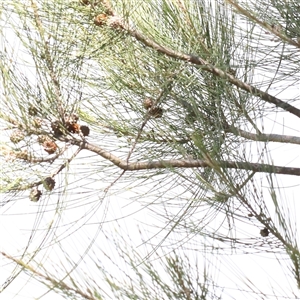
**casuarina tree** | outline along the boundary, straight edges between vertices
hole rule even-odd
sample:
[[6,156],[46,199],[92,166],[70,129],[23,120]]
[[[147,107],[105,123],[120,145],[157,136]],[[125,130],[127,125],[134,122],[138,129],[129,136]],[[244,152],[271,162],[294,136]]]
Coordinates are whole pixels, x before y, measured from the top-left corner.
[[[182,0],[141,1],[133,0],[8,1],[1,2],[1,161],[2,165],[1,188],[2,193],[1,210],[4,225],[10,222],[15,229],[9,235],[18,246],[3,245],[2,256],[7,267],[2,289],[3,293],[12,293],[21,278],[26,279],[25,290],[37,280],[47,287],[37,296],[33,291],[31,297],[40,297],[51,290],[69,299],[217,299],[297,299],[300,287],[299,219],[300,169],[299,93],[300,49],[300,4],[295,0],[288,1]],[[26,233],[20,238],[20,229]]]

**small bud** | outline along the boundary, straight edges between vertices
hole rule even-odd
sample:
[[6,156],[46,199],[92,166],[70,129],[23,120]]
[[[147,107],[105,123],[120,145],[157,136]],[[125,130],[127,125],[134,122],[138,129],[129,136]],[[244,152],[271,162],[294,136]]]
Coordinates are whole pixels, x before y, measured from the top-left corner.
[[31,116],[36,116],[38,112],[38,110],[35,106],[34,107],[31,103],[28,109],[28,114]]
[[82,131],[83,136],[88,136],[90,132],[90,130],[88,126],[82,125],[80,127],[81,133]]
[[149,109],[153,106],[153,102],[152,99],[148,98],[146,98],[143,102],[143,104],[144,108],[148,110]]
[[49,191],[53,190],[53,189],[55,186],[55,182],[53,178],[49,177],[48,177],[44,179],[43,184],[44,188]]
[[79,119],[78,115],[76,113],[72,113],[69,115],[66,114],[64,118],[65,126],[68,131],[72,133],[79,133],[80,129],[79,123],[78,125],[77,122]]
[[54,120],[56,121],[51,122],[51,129],[52,129],[55,136],[58,137],[62,135],[63,135],[63,133],[61,129],[61,125],[59,121],[58,120]]
[[25,135],[22,131],[18,130],[14,130],[11,135],[10,138],[11,141],[16,144],[17,143],[18,143],[24,139]]
[[33,126],[37,128],[40,128],[42,125],[43,120],[41,118],[37,117],[35,118],[34,118],[33,122]]
[[260,233],[262,237],[267,237],[269,234],[269,230],[267,228],[263,228],[265,229],[260,230]]
[[80,125],[76,123],[72,124],[68,123],[66,125],[68,131],[72,133],[79,133],[80,131]]
[[94,24],[98,26],[102,26],[106,24],[107,22],[108,17],[107,16],[107,15],[103,13],[98,15],[97,15],[94,20]]
[[48,138],[45,142],[44,140],[43,146],[44,150],[49,154],[52,154],[56,152],[57,148],[57,147],[56,143],[49,138],[49,140]]
[[30,197],[29,195],[31,201],[35,202],[39,201],[40,197],[41,197],[42,193],[37,187],[34,187],[31,191],[30,193]]

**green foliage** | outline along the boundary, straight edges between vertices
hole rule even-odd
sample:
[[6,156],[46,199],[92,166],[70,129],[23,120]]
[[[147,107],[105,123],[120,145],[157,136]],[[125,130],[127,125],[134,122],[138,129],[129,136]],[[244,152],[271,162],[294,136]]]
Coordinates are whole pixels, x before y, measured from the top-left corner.
[[[129,0],[11,1],[1,2],[1,50],[0,54],[1,124],[3,139],[0,150],[3,167],[0,189],[4,196],[2,215],[6,216],[21,203],[30,203],[22,212],[23,216],[36,216],[24,224],[30,224],[28,243],[15,255],[3,255],[18,266],[12,273],[12,281],[24,269],[64,297],[92,299],[110,299],[107,287],[116,299],[220,299],[238,286],[238,299],[248,296],[253,298],[271,294],[275,297],[292,298],[299,293],[299,238],[297,234],[299,205],[293,200],[299,195],[299,97],[300,25],[298,1],[279,1],[191,0]],[[113,243],[118,256],[130,270],[130,276],[115,262],[111,252],[101,252],[118,270],[111,274],[103,263],[98,270],[107,286],[104,290],[85,269],[77,275],[81,260],[90,266],[99,264],[93,252],[103,231],[112,221],[109,214],[116,203],[124,208],[139,205],[128,212],[128,218],[139,211],[154,213],[155,221],[145,225],[151,237],[142,241],[143,251],[151,244],[151,249],[142,255],[134,248],[132,240]],[[274,289],[274,281],[266,287],[256,287],[251,275],[235,274],[241,285],[224,284],[213,277],[210,268],[203,267],[203,281],[199,281],[199,273],[190,275],[189,271],[194,269],[193,260],[186,255],[178,256],[177,249],[203,255],[208,262],[219,262],[221,255],[246,254],[257,258],[254,253],[264,253],[283,269],[289,282],[296,282],[295,287]],[[54,263],[57,268],[57,277],[47,269],[45,259],[53,247],[60,256]],[[39,201],[28,202],[33,189],[43,188]],[[150,260],[156,253],[164,271]],[[72,255],[66,250],[73,242],[81,240],[73,249]],[[84,231],[87,224],[96,224],[96,230]],[[220,273],[228,271],[224,263],[220,263]],[[230,259],[233,266],[239,265],[235,257]],[[123,215],[111,217],[114,221],[123,219]],[[260,237],[261,230],[268,233]]]

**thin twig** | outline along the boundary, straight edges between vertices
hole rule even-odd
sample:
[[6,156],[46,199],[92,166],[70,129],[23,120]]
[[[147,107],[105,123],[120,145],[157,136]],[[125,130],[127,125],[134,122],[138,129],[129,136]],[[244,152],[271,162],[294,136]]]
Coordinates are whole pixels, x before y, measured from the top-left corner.
[[[59,289],[57,290],[63,291],[65,290],[69,292],[72,292],[81,296],[85,299],[91,300],[95,300],[97,298],[95,298],[91,295],[89,295],[76,288],[71,287],[66,284],[62,281],[55,280],[54,278],[49,276],[50,275],[45,275],[35,269],[23,261],[13,257],[6,253],[1,251],[0,253],[5,257],[10,260],[13,261],[21,267],[26,270],[38,277],[51,283],[52,284],[54,289]],[[37,278],[34,278],[40,281],[42,281]]]
[[[173,74],[169,80],[162,89],[159,94],[153,102],[153,107],[157,107],[156,106],[159,102],[163,96],[165,96],[166,89],[167,91],[171,91],[173,81],[177,74],[181,72],[182,68],[180,70]],[[145,119],[142,124],[139,130],[134,142],[128,155],[126,161],[129,162],[129,160],[134,150],[141,135],[143,131],[143,129],[149,120],[151,116],[149,110],[148,113],[146,115]]]
[[300,48],[300,44],[292,39],[288,37],[279,30],[274,26],[272,26],[269,24],[259,19],[253,14],[251,13],[249,9],[245,9],[240,6],[236,1],[230,0],[226,0],[226,2],[227,2],[233,6],[239,12],[251,20],[255,23],[260,25],[264,28],[271,32],[282,40],[298,48]]
[[43,43],[45,54],[44,52],[46,64],[49,70],[49,74],[52,82],[54,86],[55,93],[57,106],[58,110],[61,120],[64,120],[64,114],[65,116],[61,95],[61,90],[59,81],[55,73],[52,59],[51,54],[48,43],[45,39],[45,31],[43,27],[43,25],[38,12],[37,5],[33,0],[31,0],[31,5],[34,12],[35,21],[41,38]]

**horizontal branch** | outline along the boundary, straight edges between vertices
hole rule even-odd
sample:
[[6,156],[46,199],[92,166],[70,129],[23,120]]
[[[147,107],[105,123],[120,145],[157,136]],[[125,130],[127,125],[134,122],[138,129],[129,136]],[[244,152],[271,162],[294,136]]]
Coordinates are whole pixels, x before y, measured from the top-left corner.
[[300,145],[300,137],[294,136],[283,135],[275,134],[257,134],[248,132],[237,128],[233,126],[226,127],[226,131],[240,136],[247,139],[255,141],[268,142],[274,142],[283,143],[296,144]]
[[[108,160],[121,169],[127,171],[133,171],[153,169],[174,168],[212,168],[212,162],[206,160],[180,159],[163,160],[142,162],[127,162],[107,151],[96,145],[85,142],[78,140],[73,140],[72,143],[85,149],[93,152]],[[278,174],[284,174],[291,175],[300,176],[300,168],[285,167],[277,166],[266,164],[243,162],[231,161],[215,161],[213,162],[218,168],[231,169],[250,170],[250,171],[267,173]]]
[[[182,160],[166,160],[147,162],[126,163],[119,166],[126,170],[141,170],[145,169],[166,168],[200,168],[198,167],[207,168],[207,167],[211,168],[211,162],[203,160],[190,160],[184,159]],[[287,174],[300,176],[300,168],[295,168],[275,166],[266,164],[252,163],[245,162],[227,161],[220,161],[215,163],[222,168],[249,170],[256,172],[270,173],[279,174]]]

